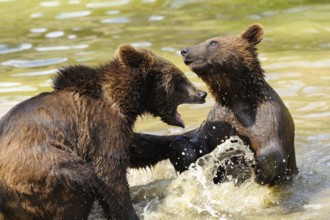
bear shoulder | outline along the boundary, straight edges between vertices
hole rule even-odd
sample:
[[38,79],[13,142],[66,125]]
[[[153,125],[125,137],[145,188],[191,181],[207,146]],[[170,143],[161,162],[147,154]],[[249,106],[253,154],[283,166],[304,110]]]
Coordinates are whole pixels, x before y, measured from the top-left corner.
[[53,88],[58,91],[61,90],[73,91],[81,95],[86,95],[95,98],[100,98],[102,95],[102,90],[100,82],[101,71],[97,68],[90,67],[81,65],[74,65],[76,66],[71,66],[59,68],[56,76],[52,79]]

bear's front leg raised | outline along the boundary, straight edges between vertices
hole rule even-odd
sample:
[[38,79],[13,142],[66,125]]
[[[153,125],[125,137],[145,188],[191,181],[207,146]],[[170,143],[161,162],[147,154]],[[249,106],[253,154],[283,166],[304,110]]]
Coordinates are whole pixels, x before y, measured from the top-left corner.
[[189,168],[190,164],[195,163],[199,157],[204,156],[203,151],[199,145],[191,140],[188,136],[180,136],[175,139],[171,145],[171,149],[170,160],[176,171],[181,173]]
[[189,168],[190,164],[195,163],[197,160],[199,158],[206,154],[210,153],[212,151],[227,138],[235,134],[235,132],[230,124],[222,122],[211,122],[205,121],[199,128],[192,131],[176,138],[171,145],[171,149],[170,160],[173,165],[177,171],[181,173]]
[[169,158],[170,155],[172,155],[171,143],[178,137],[182,135],[190,137],[194,136],[198,129],[195,129],[180,135],[174,135],[164,136],[154,135],[139,133],[133,133],[133,137],[131,143],[129,147],[130,161],[129,168],[143,168],[148,166],[152,166],[161,161]]
[[108,219],[131,220],[138,220],[139,218],[136,213],[133,207],[130,196],[129,187],[126,176],[126,170],[128,162],[128,159],[118,157],[116,158],[99,158],[95,165],[97,175],[99,179],[100,187],[96,190],[98,191],[99,201]]
[[170,145],[177,136],[178,135],[164,136],[153,135],[138,133],[134,133],[133,136],[132,142],[129,147],[130,157],[130,163],[129,168],[143,168],[148,166],[152,166],[161,161],[169,158],[170,152]]

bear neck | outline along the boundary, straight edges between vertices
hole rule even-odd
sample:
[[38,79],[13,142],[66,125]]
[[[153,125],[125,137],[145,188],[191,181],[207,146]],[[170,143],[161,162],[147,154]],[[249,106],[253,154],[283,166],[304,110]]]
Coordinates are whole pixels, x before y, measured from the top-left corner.
[[136,120],[138,115],[143,113],[144,100],[141,99],[146,95],[142,92],[143,82],[143,78],[141,71],[129,69],[122,65],[115,59],[108,64],[95,68],[80,65],[65,67],[58,70],[58,74],[53,78],[53,87],[55,91],[69,91],[79,95],[80,98],[87,97],[97,100],[101,100],[103,99],[110,109],[116,112],[132,126]]
[[121,65],[116,59],[109,64],[103,67],[103,77],[102,87],[104,98],[111,107],[117,109],[120,113],[121,116],[125,118],[128,123],[133,126],[138,116],[144,113],[145,100],[142,98],[146,96],[144,87],[145,83],[145,77],[141,70],[129,68]]

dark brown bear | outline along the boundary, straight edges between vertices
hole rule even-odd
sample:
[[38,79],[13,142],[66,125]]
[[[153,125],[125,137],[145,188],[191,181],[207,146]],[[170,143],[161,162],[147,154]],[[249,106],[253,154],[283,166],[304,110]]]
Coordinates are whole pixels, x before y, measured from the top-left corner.
[[[131,147],[131,166],[154,164],[159,160],[169,158],[177,171],[182,172],[187,169],[190,164],[194,162],[200,157],[210,152],[224,140],[233,135],[238,135],[251,149],[255,155],[256,164],[255,168],[256,180],[262,184],[274,184],[290,178],[299,172],[296,165],[294,142],[294,125],[291,115],[278,95],[264,79],[264,72],[259,63],[255,46],[262,40],[263,32],[262,26],[256,24],[249,27],[239,37],[218,37],[207,40],[198,45],[186,48],[181,51],[185,63],[205,82],[216,101],[215,105],[202,125],[198,128],[182,135],[162,137],[149,135],[135,134],[134,143]],[[221,183],[224,179],[224,168],[219,166],[218,175],[214,180]],[[135,161],[145,160],[146,164],[136,164]],[[237,158],[230,158],[234,164],[239,163]],[[181,153],[185,151],[185,157]]]
[[0,121],[0,219],[87,219],[94,199],[98,198],[105,212],[109,219],[138,219],[131,202],[126,175],[129,159],[129,146],[133,132],[132,127],[137,117],[145,112],[155,116],[160,116],[163,121],[171,125],[183,126],[183,122],[177,111],[177,106],[183,103],[204,103],[206,93],[195,88],[187,79],[182,72],[171,63],[155,55],[151,51],[144,49],[136,49],[128,45],[121,45],[117,51],[115,58],[107,64],[96,68],[92,68],[84,66],[73,66],[60,69],[58,74],[53,81],[54,91],[40,94],[19,104],[10,110]]

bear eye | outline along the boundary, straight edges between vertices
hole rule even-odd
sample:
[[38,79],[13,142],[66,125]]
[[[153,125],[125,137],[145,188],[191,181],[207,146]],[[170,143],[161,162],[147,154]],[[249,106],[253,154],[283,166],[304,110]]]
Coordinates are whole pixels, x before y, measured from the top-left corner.
[[212,40],[211,42],[210,40],[209,46],[211,47],[215,47],[219,44],[217,42]]

